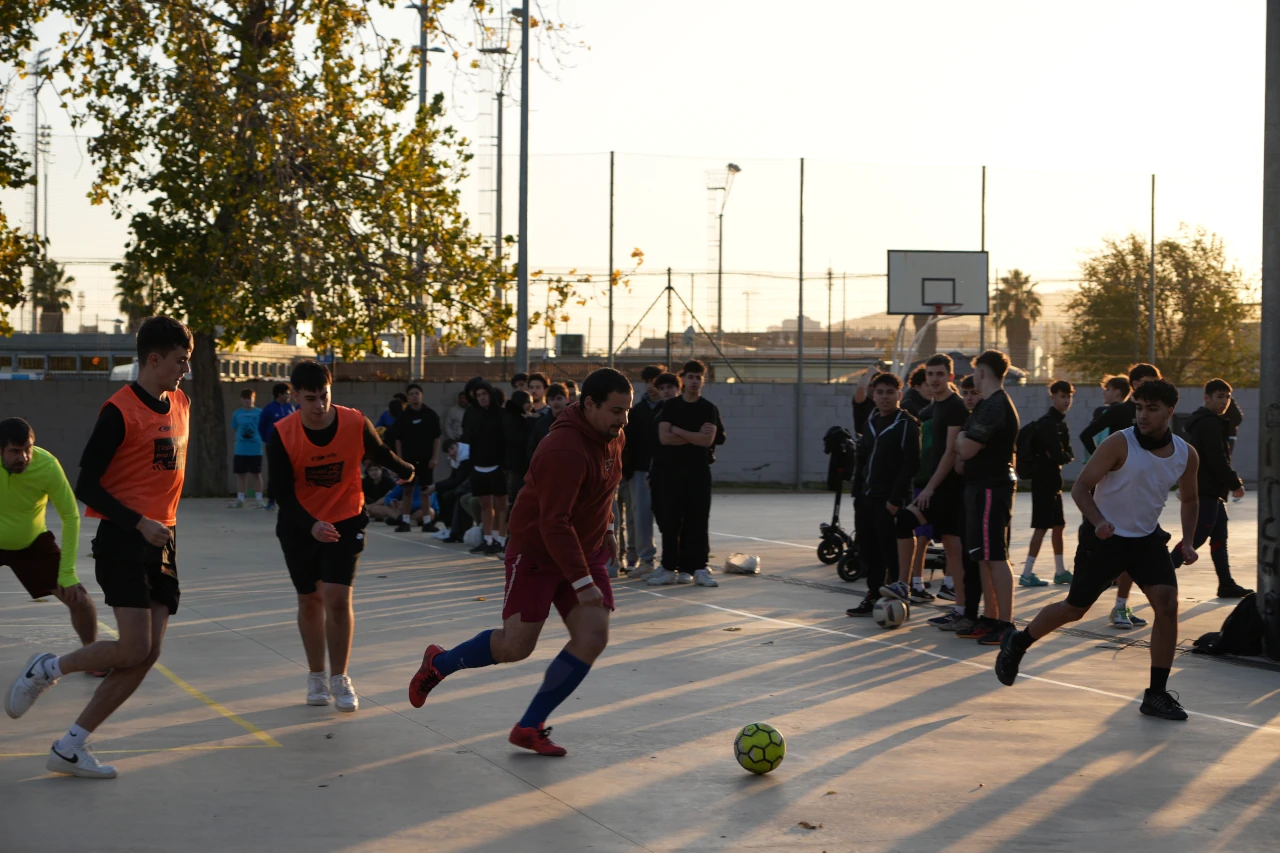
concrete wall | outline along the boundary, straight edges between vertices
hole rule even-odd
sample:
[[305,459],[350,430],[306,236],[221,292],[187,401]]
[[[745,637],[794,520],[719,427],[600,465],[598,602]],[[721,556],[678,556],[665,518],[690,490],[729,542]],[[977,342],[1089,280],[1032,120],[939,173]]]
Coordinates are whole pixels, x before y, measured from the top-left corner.
[[[717,482],[793,484],[795,479],[795,384],[758,383],[728,384],[714,382],[706,387],[706,397],[719,407],[726,426],[727,442],[719,451],[714,471]],[[59,457],[74,483],[81,453],[101,405],[118,386],[106,380],[58,380],[38,382],[0,382],[0,417],[19,415],[30,421],[36,431],[37,443]],[[852,385],[804,385],[803,470],[805,481],[825,481],[827,458],[822,452],[822,436],[831,425],[850,426]],[[1247,482],[1257,480],[1257,389],[1239,389],[1235,395],[1246,416],[1235,451],[1235,468]],[[402,384],[387,382],[340,382],[334,389],[334,402],[358,408],[374,421]],[[1047,392],[1041,385],[1009,388],[1011,398],[1023,419],[1041,416],[1048,406]],[[1093,409],[1101,403],[1101,388],[1080,388],[1067,421],[1074,438],[1087,424]],[[424,384],[426,403],[443,415],[463,386],[463,382]],[[239,391],[246,386],[257,390],[259,406],[269,401],[271,382],[227,383],[222,385],[227,414],[239,405]],[[1201,388],[1183,388],[1179,411],[1191,412],[1202,403]],[[1063,472],[1071,480],[1082,467],[1078,461]],[[229,430],[225,442],[229,460],[234,445]],[[1083,458],[1083,449],[1075,442],[1077,458]],[[226,488],[234,491],[233,477]]]

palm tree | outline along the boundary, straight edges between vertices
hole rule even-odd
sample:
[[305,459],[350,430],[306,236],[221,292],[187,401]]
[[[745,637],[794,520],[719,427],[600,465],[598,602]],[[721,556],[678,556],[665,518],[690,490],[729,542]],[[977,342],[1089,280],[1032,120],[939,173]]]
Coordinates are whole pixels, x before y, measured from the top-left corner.
[[112,270],[117,273],[116,289],[120,310],[126,315],[129,333],[136,332],[142,321],[153,315],[159,287],[160,279],[145,270],[135,260],[128,260],[113,266]]
[[71,308],[72,291],[69,286],[75,282],[74,277],[67,276],[66,267],[45,256],[34,265],[30,291],[30,297],[33,304],[33,310],[39,310],[39,332],[44,333],[63,333],[63,313]]
[[1037,284],[1031,281],[1028,275],[1016,268],[999,279],[996,296],[997,325],[1005,331],[1009,357],[1013,365],[1027,369],[1035,368],[1030,363],[1031,326],[1040,319],[1042,312],[1041,297],[1033,291]]

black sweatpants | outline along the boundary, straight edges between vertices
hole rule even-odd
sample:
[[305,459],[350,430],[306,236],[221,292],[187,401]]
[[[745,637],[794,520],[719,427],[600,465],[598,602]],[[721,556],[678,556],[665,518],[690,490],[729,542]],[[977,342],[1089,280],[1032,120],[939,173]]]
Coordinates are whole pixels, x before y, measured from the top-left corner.
[[[1207,539],[1210,543],[1210,554],[1219,582],[1224,584],[1232,581],[1228,555],[1228,516],[1224,500],[1200,496],[1199,511],[1192,547],[1199,549]],[[1171,558],[1175,568],[1182,567],[1184,560],[1180,542],[1172,549]]]
[[672,572],[682,571],[691,574],[706,567],[709,559],[709,519],[712,478],[709,466],[699,466],[675,471],[667,470],[651,473],[650,478],[653,512],[662,536],[661,565]]
[[889,513],[882,499],[864,497],[855,498],[855,536],[858,547],[859,556],[867,567],[866,577],[868,594],[877,599],[880,595],[879,589],[887,580],[897,581],[899,572],[894,516]]

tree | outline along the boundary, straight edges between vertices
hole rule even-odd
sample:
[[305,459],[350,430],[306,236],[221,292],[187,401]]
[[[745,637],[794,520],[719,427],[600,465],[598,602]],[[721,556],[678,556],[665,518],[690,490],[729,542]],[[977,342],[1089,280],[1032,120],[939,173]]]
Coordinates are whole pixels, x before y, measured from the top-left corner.
[[[917,361],[926,359],[938,351],[937,340],[938,323],[934,323],[927,328],[916,353]],[[934,318],[935,314],[916,314],[911,316],[916,335]]]
[[[20,189],[31,184],[30,163],[22,157],[16,144],[9,101],[13,81],[22,79],[26,68],[23,56],[34,41],[34,26],[45,14],[46,0],[23,0],[23,2],[0,4],[0,67],[10,72],[10,80],[0,80],[0,188]],[[21,271],[35,262],[38,252],[38,245],[32,236],[24,234],[10,224],[4,211],[0,208],[0,335],[13,334],[8,313],[25,301]]]
[[142,321],[156,313],[157,295],[163,284],[162,278],[149,272],[134,261],[125,261],[112,266],[112,270],[117,273],[116,293],[120,310],[126,315],[128,332],[132,334],[136,332]]
[[40,316],[38,328],[41,333],[61,334],[64,330],[64,313],[71,308],[72,291],[69,286],[75,282],[74,277],[67,276],[66,267],[45,256],[34,263],[30,289],[30,298],[34,310],[39,310]]
[[1032,370],[1030,345],[1032,325],[1042,316],[1042,305],[1040,296],[1033,291],[1036,285],[1026,274],[1014,268],[1008,275],[1000,277],[996,293],[995,308],[998,326],[1005,331],[1009,358],[1013,365]]
[[194,492],[213,493],[225,489],[224,419],[216,349],[280,336],[301,319],[310,320],[313,346],[355,359],[375,350],[376,334],[388,329],[440,331],[444,343],[505,339],[511,312],[490,290],[499,272],[460,208],[460,184],[469,158],[466,139],[443,122],[442,96],[417,113],[412,127],[403,127],[398,116],[409,104],[415,59],[404,46],[377,33],[362,0],[190,0],[185,2],[52,0],[75,24],[59,67],[70,82],[64,92],[83,106],[74,120],[101,129],[88,146],[98,170],[93,196],[130,220],[123,289],[152,309],[185,319],[195,336],[190,482]]
[[[1156,253],[1156,335],[1155,362],[1166,377],[1176,384],[1199,383],[1218,376],[1238,385],[1257,384],[1258,344],[1246,332],[1257,320],[1255,308],[1247,302],[1243,272],[1229,262],[1223,240],[1205,229],[1182,227],[1176,236],[1159,241]],[[1149,320],[1149,246],[1142,236],[1134,232],[1122,238],[1104,240],[1103,248],[1081,262],[1082,279],[1080,290],[1066,306],[1073,323],[1063,338],[1063,357],[1067,364],[1090,376],[1124,372],[1131,363],[1147,360]]]

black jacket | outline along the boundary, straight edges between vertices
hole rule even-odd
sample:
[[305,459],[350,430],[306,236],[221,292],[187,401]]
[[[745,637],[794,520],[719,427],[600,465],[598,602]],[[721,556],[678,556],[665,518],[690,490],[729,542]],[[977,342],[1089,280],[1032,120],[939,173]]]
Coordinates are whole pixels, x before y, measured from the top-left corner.
[[467,409],[463,421],[463,442],[470,446],[470,458],[474,466],[478,468],[497,466],[504,466],[505,445],[504,412],[500,405],[492,403],[486,410],[474,406]]
[[[905,410],[899,410],[887,424],[876,425],[880,419],[877,411],[873,409],[854,425],[858,434],[859,495],[873,500],[890,502],[898,506],[904,506],[912,500],[912,480],[920,464],[920,433],[919,422]],[[861,407],[855,407],[855,415],[862,414]]]
[[1184,427],[1187,439],[1199,455],[1198,489],[1201,500],[1212,499],[1224,499],[1233,491],[1242,485],[1242,480],[1232,467],[1229,453],[1228,438],[1232,427],[1228,419],[1202,407],[1190,415]]
[[1109,406],[1102,410],[1100,414],[1096,413],[1094,419],[1079,436],[1081,442],[1087,453],[1091,455],[1096,452],[1097,446],[1093,438],[1103,430],[1109,430],[1109,434],[1114,434],[1135,425],[1136,405],[1131,399],[1123,402]]
[[503,413],[503,424],[505,448],[504,455],[504,469],[522,477],[528,470],[530,458],[529,447],[530,432],[535,422],[544,419],[538,415],[527,415],[517,410],[512,410],[510,401]]
[[456,490],[467,482],[471,477],[473,465],[470,459],[465,459],[452,469],[450,476],[435,482],[436,493],[443,494]]
[[1047,413],[1035,421],[1032,442],[1034,457],[1032,472],[1033,487],[1062,489],[1063,482],[1061,468],[1074,460],[1074,453],[1071,445],[1070,434],[1063,414],[1051,407]]
[[651,406],[646,397],[642,397],[630,410],[628,423],[624,429],[626,437],[622,463],[624,478],[630,478],[636,471],[645,472],[649,471],[653,460],[654,444],[657,438],[656,418],[662,408],[661,402],[656,406]]

